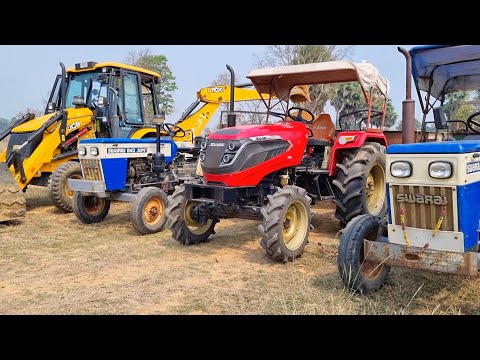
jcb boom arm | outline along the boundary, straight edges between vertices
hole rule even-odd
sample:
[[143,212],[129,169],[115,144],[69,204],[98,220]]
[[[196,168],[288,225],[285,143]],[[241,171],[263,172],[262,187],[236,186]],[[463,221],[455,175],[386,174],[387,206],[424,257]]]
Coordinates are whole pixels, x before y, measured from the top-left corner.
[[[193,141],[194,138],[199,136],[218,108],[222,104],[230,102],[230,86],[219,85],[204,88],[197,92],[197,101],[188,108],[176,125],[185,130],[186,134],[180,137],[174,137],[174,141]],[[234,98],[234,102],[258,100],[266,100],[271,97],[267,94],[260,94],[254,89],[239,87],[235,87]],[[193,112],[201,103],[205,103],[201,108]]]

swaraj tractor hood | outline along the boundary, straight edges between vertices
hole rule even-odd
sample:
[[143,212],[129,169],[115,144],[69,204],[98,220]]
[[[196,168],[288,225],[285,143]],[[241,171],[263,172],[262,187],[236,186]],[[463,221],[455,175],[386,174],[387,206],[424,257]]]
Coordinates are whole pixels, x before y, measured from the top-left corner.
[[438,142],[422,143],[410,144],[392,145],[388,147],[387,154],[459,154],[476,152],[480,152],[480,140],[463,140],[461,141],[448,141]]
[[[14,133],[29,133],[34,131],[38,129],[53,116],[56,114],[52,113],[35,118],[20,125],[16,127],[11,131]],[[72,119],[80,117],[92,115],[92,111],[87,108],[78,108],[80,109],[68,108],[68,115],[69,119]]]

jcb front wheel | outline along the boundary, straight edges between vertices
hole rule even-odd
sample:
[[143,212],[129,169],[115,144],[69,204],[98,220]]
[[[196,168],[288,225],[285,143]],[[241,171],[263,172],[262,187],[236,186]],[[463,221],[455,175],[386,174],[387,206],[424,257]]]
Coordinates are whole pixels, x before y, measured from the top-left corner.
[[82,171],[79,162],[73,161],[69,161],[58,166],[51,175],[48,182],[48,188],[50,196],[55,206],[65,212],[71,212],[74,193],[68,186],[67,180],[70,178],[75,179],[82,179]]
[[285,186],[272,195],[268,195],[268,204],[261,209],[263,219],[263,223],[259,225],[259,230],[262,234],[261,245],[266,252],[266,256],[275,261],[282,262],[292,261],[301,256],[308,241],[311,219],[311,213],[310,206],[311,198],[307,196],[306,190],[295,186]]
[[167,196],[161,189],[154,187],[145,187],[136,196],[132,204],[131,215],[131,220],[136,230],[143,234],[152,234],[162,230],[167,220],[165,211],[168,203]]
[[74,192],[73,201],[73,211],[77,218],[84,223],[87,224],[95,223],[103,221],[107,215],[109,211],[111,203],[109,199],[96,197],[97,196],[83,196],[78,192]]
[[175,192],[170,196],[168,198],[169,207],[167,209],[167,223],[172,233],[172,237],[180,243],[185,245],[194,244],[198,244],[207,241],[210,235],[215,234],[214,227],[219,220],[215,218],[210,219],[209,218],[205,224],[198,223],[192,216],[192,211],[198,202],[187,199],[185,195],[185,187],[183,184],[176,187]]
[[364,239],[374,241],[377,239],[381,218],[366,214],[357,217],[350,222],[344,230],[344,232],[340,239],[337,261],[338,269],[343,282],[350,290],[366,293],[376,291],[382,287],[390,270],[390,266],[366,260],[366,255],[364,251]]

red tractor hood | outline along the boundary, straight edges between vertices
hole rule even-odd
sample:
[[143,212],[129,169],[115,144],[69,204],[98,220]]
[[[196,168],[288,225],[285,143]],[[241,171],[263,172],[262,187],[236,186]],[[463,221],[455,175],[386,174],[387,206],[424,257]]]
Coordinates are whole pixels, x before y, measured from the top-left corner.
[[221,140],[239,139],[269,136],[280,136],[282,139],[287,140],[294,141],[300,137],[305,139],[309,132],[306,129],[306,124],[298,122],[279,122],[274,124],[258,125],[247,125],[221,129],[214,132],[209,135],[209,139],[223,139]]
[[207,184],[219,184],[230,187],[243,186],[256,186],[263,178],[280,170],[299,165],[305,152],[306,146],[310,132],[307,128],[305,123],[293,122],[281,122],[273,124],[241,126],[221,129],[209,135],[207,140],[202,146],[201,160],[204,178]]

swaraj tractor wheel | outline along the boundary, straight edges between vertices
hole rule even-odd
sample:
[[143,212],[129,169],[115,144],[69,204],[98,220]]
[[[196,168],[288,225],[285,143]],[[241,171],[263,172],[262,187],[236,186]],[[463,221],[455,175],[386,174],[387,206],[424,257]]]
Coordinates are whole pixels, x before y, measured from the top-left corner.
[[357,215],[366,214],[383,217],[386,211],[386,190],[385,171],[386,163],[385,146],[377,143],[367,143],[363,146],[344,153],[345,157],[342,163],[337,164],[338,171],[337,178],[333,180],[336,208],[335,216],[340,222],[342,227]]
[[268,195],[268,204],[261,209],[263,219],[263,223],[259,225],[259,229],[262,235],[261,245],[266,252],[266,256],[275,261],[282,262],[292,261],[303,254],[304,248],[308,241],[308,236],[310,228],[311,218],[310,204],[311,200],[307,195],[306,190],[295,186],[285,186],[272,195]]
[[364,239],[376,241],[381,221],[378,217],[366,214],[357,217],[350,222],[344,230],[344,232],[340,239],[337,261],[338,269],[343,282],[350,290],[366,293],[372,292],[382,287],[390,270],[390,266],[380,263],[365,260],[364,247]]
[[142,234],[152,234],[161,231],[165,224],[167,219],[165,210],[166,210],[168,203],[167,196],[163,190],[155,187],[145,187],[136,196],[132,204],[131,215],[131,220],[135,228]]
[[71,212],[74,192],[68,187],[67,179],[71,178],[74,179],[82,179],[82,173],[80,163],[75,161],[69,161],[60,165],[59,165],[51,175],[48,182],[48,187],[50,196],[56,207],[66,212]]
[[185,198],[185,185],[181,185],[176,187],[175,193],[168,197],[169,206],[167,209],[167,223],[172,233],[172,237],[180,243],[185,245],[202,243],[206,241],[211,234],[215,234],[214,227],[219,220],[215,218],[209,220],[204,224],[198,223],[192,216],[192,209],[199,203]]
[[100,222],[104,220],[108,213],[110,208],[110,200],[104,198],[100,198],[96,196],[83,196],[78,192],[74,192],[73,201],[73,211],[77,218],[83,222],[87,224]]
[[15,220],[24,217],[26,213],[26,200],[21,190],[6,163],[0,163],[0,222]]

